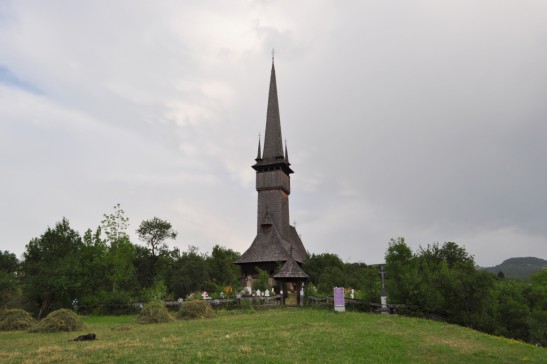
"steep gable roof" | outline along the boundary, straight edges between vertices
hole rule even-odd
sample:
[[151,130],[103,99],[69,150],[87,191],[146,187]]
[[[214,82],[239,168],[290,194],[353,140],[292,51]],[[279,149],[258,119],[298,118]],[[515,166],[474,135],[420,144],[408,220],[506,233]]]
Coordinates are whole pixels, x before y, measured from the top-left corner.
[[309,277],[292,257],[289,258],[278,273],[274,275],[274,278],[279,279],[308,279]]

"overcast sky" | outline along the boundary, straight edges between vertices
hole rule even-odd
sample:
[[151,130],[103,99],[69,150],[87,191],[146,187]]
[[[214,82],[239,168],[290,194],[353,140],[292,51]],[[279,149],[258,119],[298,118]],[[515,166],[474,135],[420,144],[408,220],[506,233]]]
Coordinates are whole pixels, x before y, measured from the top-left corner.
[[256,234],[256,200],[254,163],[259,133],[264,134],[272,47],[274,51],[283,138],[287,140],[293,170],[289,213],[310,253],[334,253],[347,262],[382,263],[389,239],[402,236],[413,249],[433,243],[453,241],[465,247],[479,265],[490,266],[515,256],[547,257],[547,2],[539,0],[373,1],[19,1],[1,0],[0,5],[0,248],[20,255],[28,242],[65,217],[82,234],[88,228],[95,229],[118,202],[129,217],[132,236],[142,220],[156,216],[171,222],[180,235],[168,245],[185,250],[191,244],[208,253],[216,243],[244,253]]

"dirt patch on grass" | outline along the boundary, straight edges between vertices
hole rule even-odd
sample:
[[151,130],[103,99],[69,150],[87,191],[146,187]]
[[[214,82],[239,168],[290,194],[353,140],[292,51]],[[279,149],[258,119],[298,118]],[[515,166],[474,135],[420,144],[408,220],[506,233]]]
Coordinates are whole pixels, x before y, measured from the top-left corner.
[[51,346],[39,347],[36,352],[39,354],[54,353],[63,351],[61,350],[63,349],[59,346],[53,345],[55,346]]
[[240,353],[245,354],[251,354],[252,352],[252,348],[249,346],[241,346],[239,349]]
[[112,331],[123,332],[127,332],[132,330],[133,328],[132,326],[128,325],[122,325],[124,326],[119,326],[111,328]]
[[450,347],[455,348],[463,352],[473,352],[483,348],[480,344],[475,341],[457,338],[431,336],[430,336],[424,338],[424,342],[431,344],[436,344],[445,345]]
[[108,342],[104,341],[98,342],[96,341],[88,346],[82,348],[82,350],[89,351],[94,351],[106,349],[110,349],[129,348],[146,346],[148,344],[144,344],[139,338],[134,340],[126,340],[118,342]]

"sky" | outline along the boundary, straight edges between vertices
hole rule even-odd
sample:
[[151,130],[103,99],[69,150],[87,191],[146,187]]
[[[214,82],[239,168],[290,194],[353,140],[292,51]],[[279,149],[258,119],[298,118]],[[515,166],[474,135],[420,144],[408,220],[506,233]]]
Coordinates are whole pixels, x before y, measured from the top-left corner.
[[191,244],[206,254],[216,244],[244,253],[256,234],[256,199],[254,163],[259,136],[264,134],[272,52],[274,48],[282,131],[292,165],[290,215],[309,253],[334,253],[346,262],[382,263],[390,239],[402,236],[413,251],[431,244],[452,241],[465,248],[480,266],[493,266],[510,257],[533,256],[547,260],[547,2],[539,0],[307,1],[139,1],[0,0],[0,248],[21,255],[27,244],[65,217],[80,234],[97,227],[118,202],[129,219],[131,240],[141,244],[134,232],[142,221],[156,216],[171,223],[179,236],[167,244],[185,251]]

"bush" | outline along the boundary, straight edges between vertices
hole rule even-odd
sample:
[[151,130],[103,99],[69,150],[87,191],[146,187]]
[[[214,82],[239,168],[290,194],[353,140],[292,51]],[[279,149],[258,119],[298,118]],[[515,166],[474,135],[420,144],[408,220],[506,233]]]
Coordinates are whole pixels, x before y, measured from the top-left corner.
[[207,318],[214,317],[215,314],[211,306],[208,302],[204,301],[199,301],[186,301],[182,303],[177,315],[178,319],[184,319]]
[[0,311],[0,331],[25,330],[29,329],[36,324],[36,320],[27,312],[23,310],[19,309],[9,309],[11,310]]
[[65,331],[74,331],[83,330],[85,327],[84,323],[78,315],[72,311],[67,309],[60,309],[50,313],[46,318],[39,322],[28,331],[38,333],[47,333]]
[[151,302],[146,304],[139,314],[137,321],[142,324],[165,323],[170,322],[174,320],[170,313],[162,302]]

